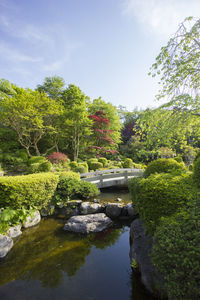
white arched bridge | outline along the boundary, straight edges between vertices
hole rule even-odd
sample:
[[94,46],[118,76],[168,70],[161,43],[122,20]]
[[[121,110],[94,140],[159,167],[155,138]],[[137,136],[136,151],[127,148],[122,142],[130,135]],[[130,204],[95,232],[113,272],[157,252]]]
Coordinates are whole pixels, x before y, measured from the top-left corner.
[[98,171],[80,174],[81,179],[87,181],[94,183],[98,188],[102,188],[114,186],[124,186],[128,184],[128,179],[132,178],[133,177],[137,177],[142,175],[144,170],[140,169],[129,168],[126,168],[122,169],[111,169]]

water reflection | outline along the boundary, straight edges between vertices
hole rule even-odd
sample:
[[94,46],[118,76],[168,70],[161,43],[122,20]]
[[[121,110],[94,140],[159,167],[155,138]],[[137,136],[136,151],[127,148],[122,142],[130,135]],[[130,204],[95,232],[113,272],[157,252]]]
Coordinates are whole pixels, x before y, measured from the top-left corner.
[[0,300],[16,299],[25,300],[52,300],[76,299],[107,300],[127,299],[142,300],[153,299],[146,293],[137,276],[133,275],[130,268],[128,239],[129,235],[129,227],[119,227],[112,229],[108,229],[103,232],[86,236],[66,233],[62,230],[63,224],[63,220],[48,219],[41,222],[39,226],[25,231],[7,257],[0,262]]

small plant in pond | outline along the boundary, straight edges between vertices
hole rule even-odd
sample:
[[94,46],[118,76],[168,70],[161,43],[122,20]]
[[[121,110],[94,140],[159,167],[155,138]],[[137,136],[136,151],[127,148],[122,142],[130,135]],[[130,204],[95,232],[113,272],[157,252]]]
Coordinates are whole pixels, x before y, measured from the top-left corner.
[[134,259],[132,259],[131,262],[131,268],[135,270],[138,269],[138,264],[136,260]]

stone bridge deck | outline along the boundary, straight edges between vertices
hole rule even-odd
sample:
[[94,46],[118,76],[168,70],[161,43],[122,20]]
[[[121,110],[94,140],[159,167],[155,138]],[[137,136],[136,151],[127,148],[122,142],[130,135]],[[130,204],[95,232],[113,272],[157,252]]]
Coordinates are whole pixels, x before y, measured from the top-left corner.
[[135,177],[141,176],[143,174],[143,170],[141,169],[133,169],[126,168],[124,169],[114,169],[98,171],[80,174],[82,180],[88,181],[94,183],[99,188],[103,188],[115,186],[126,186],[128,183],[128,179]]

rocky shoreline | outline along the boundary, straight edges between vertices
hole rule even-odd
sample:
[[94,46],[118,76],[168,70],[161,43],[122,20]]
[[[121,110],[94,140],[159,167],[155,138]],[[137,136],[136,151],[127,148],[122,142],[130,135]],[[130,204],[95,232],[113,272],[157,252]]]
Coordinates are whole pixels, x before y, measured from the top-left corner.
[[[65,205],[61,205],[60,207],[56,207],[51,206],[46,209],[42,209],[41,211],[35,211],[33,215],[28,217],[22,224],[15,226],[9,228],[5,235],[0,234],[0,258],[4,258],[12,248],[14,244],[16,238],[22,234],[21,228],[25,229],[35,226],[40,223],[41,217],[53,216],[54,215],[58,217],[61,216],[66,219],[66,223],[63,229],[66,231],[78,232],[86,234],[94,232],[98,232],[103,230],[113,225],[113,220],[129,220],[134,219],[137,215],[137,213],[132,206],[132,203],[127,204],[112,202],[114,203],[108,203],[100,204],[98,200],[94,198],[93,202],[84,202],[81,200],[76,200],[70,201]],[[121,202],[119,198],[114,201]]]

